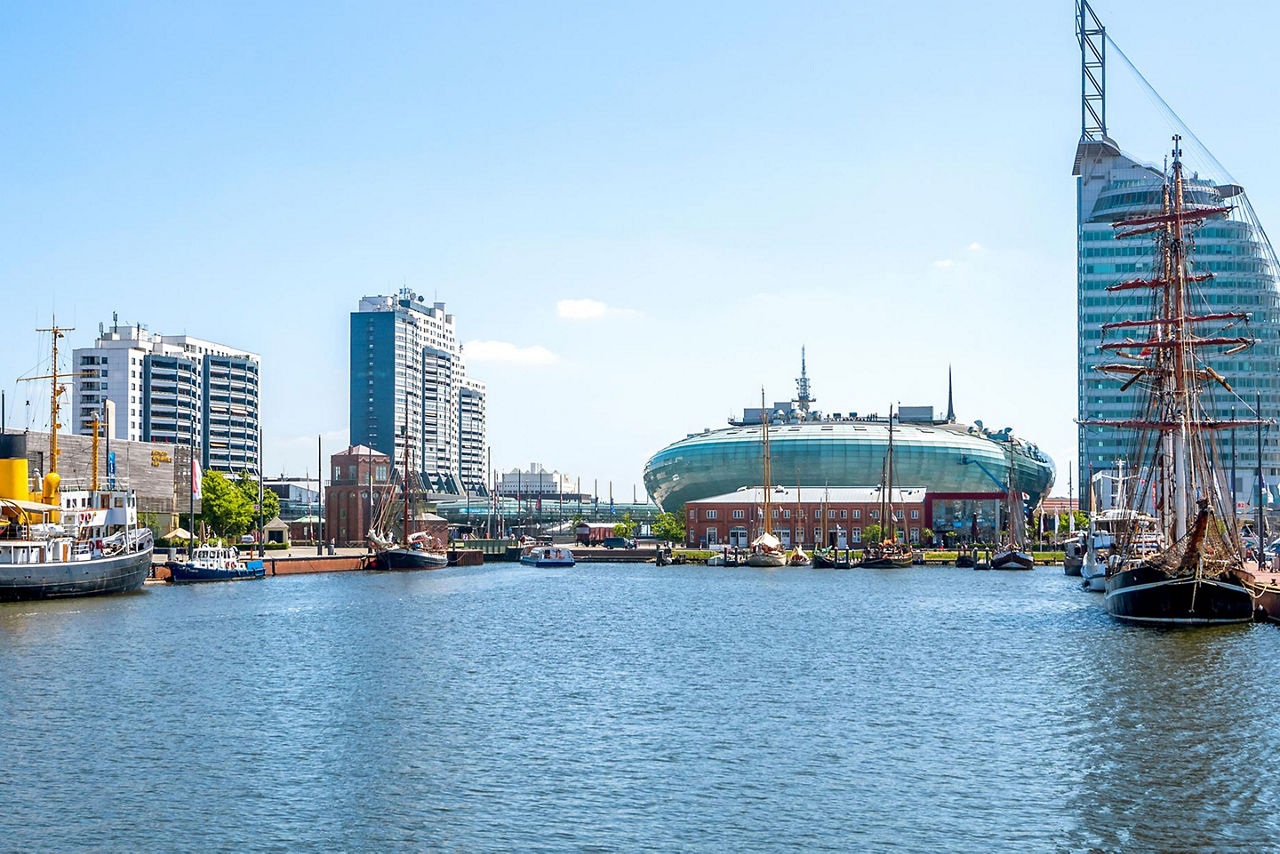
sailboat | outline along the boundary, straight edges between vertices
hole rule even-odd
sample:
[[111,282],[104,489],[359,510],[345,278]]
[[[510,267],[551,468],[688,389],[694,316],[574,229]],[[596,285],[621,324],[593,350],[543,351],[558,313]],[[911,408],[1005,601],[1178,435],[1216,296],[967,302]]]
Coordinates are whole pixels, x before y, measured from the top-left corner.
[[855,566],[865,568],[898,568],[912,566],[914,553],[909,545],[896,539],[897,521],[893,505],[893,434],[894,413],[892,403],[889,410],[888,429],[888,444],[879,493],[879,514],[881,522],[882,534],[880,542],[868,545],[861,560]]
[[762,426],[763,496],[763,511],[760,535],[751,543],[747,563],[750,567],[780,567],[784,565],[786,557],[779,539],[771,532],[771,494],[772,490],[770,464],[769,441],[769,413],[765,403],[765,396],[762,388],[761,422]]
[[448,557],[443,545],[437,542],[425,532],[410,533],[410,487],[412,464],[409,447],[408,432],[406,425],[405,436],[403,495],[402,543],[398,543],[388,534],[382,534],[373,528],[369,532],[369,539],[375,550],[374,565],[378,570],[438,569],[448,566]]
[[[1125,378],[1124,389],[1137,384],[1146,392],[1142,411],[1126,420],[1083,420],[1082,424],[1133,430],[1135,475],[1124,491],[1125,506],[1136,516],[1150,505],[1160,526],[1154,540],[1137,525],[1120,522],[1113,527],[1113,544],[1106,566],[1105,603],[1108,613],[1118,620],[1147,625],[1186,626],[1247,622],[1254,618],[1254,600],[1246,586],[1245,550],[1226,504],[1225,480],[1207,439],[1214,431],[1257,422],[1212,420],[1202,404],[1203,389],[1212,382],[1232,393],[1231,385],[1199,354],[1207,348],[1226,348],[1224,356],[1253,346],[1254,339],[1225,333],[1249,315],[1235,311],[1193,313],[1191,285],[1212,278],[1210,273],[1193,274],[1188,268],[1187,244],[1194,229],[1209,219],[1227,214],[1232,208],[1185,203],[1180,137],[1174,136],[1172,171],[1164,177],[1160,212],[1113,223],[1118,238],[1154,234],[1160,267],[1157,277],[1125,281],[1109,287],[1108,291],[1139,290],[1151,294],[1151,317],[1103,324],[1104,335],[1114,330],[1135,330],[1138,337],[1102,343],[1102,351],[1112,351],[1121,361],[1096,368],[1106,376]],[[1204,332],[1204,324],[1217,324],[1217,331]]]
[[1010,444],[1009,451],[1008,482],[1005,490],[1006,500],[1006,531],[1004,541],[992,555],[990,560],[991,570],[1034,570],[1034,557],[1026,551],[1026,526],[1021,492],[1014,489],[1013,449]]

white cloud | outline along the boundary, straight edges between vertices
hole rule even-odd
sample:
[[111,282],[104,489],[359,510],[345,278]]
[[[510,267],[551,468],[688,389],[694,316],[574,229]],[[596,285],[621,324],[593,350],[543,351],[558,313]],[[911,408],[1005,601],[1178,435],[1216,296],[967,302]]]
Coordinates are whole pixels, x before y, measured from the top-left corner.
[[984,249],[983,245],[975,241],[970,244],[968,248],[971,251],[980,251]]
[[946,269],[954,266],[955,262],[951,259],[941,259],[933,261],[933,266],[942,269]]
[[463,349],[468,362],[495,362],[519,365],[542,366],[553,364],[559,361],[558,355],[539,345],[521,347],[509,342],[476,340],[465,343]]
[[606,317],[638,316],[639,312],[633,309],[626,309],[609,306],[605,303],[594,299],[584,298],[582,299],[565,299],[557,301],[557,313],[560,318],[575,320],[594,320]]

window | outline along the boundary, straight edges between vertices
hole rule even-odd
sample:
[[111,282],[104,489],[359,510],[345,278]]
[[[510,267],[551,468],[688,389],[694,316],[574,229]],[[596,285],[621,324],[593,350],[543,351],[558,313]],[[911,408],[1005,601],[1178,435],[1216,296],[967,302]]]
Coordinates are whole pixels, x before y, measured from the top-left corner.
[[852,518],[856,520],[861,518],[861,509],[854,509],[852,512]]
[[775,518],[775,519],[779,517],[779,512],[777,509],[773,509],[772,512],[772,517]]
[[914,527],[910,529],[909,539],[911,543],[916,544],[920,543],[920,528]]
[[915,509],[912,509],[910,515],[912,520],[916,520],[919,519],[919,510]]
[[378,465],[376,468],[376,476],[377,480],[382,481],[386,480],[388,472],[386,465]]
[[849,536],[849,540],[856,543],[861,541],[862,530],[858,527],[850,528]]
[[714,527],[708,527],[706,533],[706,544],[709,546],[713,546],[718,544],[718,528]]
[[783,517],[787,519],[791,519],[791,512],[788,508],[783,511]]
[[834,520],[836,517],[836,511],[832,509],[828,511],[828,519]]
[[732,513],[733,519],[744,519],[745,515],[744,511],[740,509],[735,509]]
[[714,509],[710,509],[705,512],[705,518],[709,520],[717,519],[718,511]]
[[875,520],[879,520],[879,510],[870,510],[869,513],[869,518]]
[[[840,519],[846,519],[847,517],[848,511],[844,509],[843,509],[841,510],[840,511]],[[855,513],[857,512],[856,510]]]

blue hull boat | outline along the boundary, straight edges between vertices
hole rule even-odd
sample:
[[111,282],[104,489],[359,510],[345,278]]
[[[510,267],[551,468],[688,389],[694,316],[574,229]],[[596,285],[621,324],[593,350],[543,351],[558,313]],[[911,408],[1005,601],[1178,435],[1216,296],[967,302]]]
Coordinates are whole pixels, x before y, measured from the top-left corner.
[[169,562],[167,565],[171,573],[172,581],[179,583],[225,581],[245,579],[262,578],[265,574],[264,562],[260,559],[252,560],[240,560],[237,551],[233,548],[207,547],[197,547],[191,560],[183,562]]

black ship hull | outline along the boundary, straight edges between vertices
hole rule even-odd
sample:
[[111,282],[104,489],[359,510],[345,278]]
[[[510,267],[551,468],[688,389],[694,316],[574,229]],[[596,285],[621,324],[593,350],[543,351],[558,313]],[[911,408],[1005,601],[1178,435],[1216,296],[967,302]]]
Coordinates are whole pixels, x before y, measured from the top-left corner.
[[913,566],[913,559],[910,557],[896,558],[884,557],[865,558],[854,565],[858,568],[870,568],[874,569],[889,568],[907,568]]
[[374,564],[376,569],[383,570],[421,570],[445,568],[448,564],[447,555],[421,550],[402,548],[394,548],[378,552],[375,557]]
[[1218,577],[1197,579],[1193,576],[1173,576],[1161,569],[1145,564],[1109,575],[1106,580],[1105,605],[1109,614],[1119,620],[1145,625],[1196,626],[1252,622],[1255,617],[1255,601],[1242,579],[1229,572]]
[[990,560],[991,570],[1029,570],[1034,569],[1034,559],[1030,554],[1016,551],[1001,552],[992,556]]
[[143,551],[110,557],[81,561],[0,565],[0,602],[20,601],[104,595],[133,591],[141,587],[150,571],[152,560],[152,548]]

